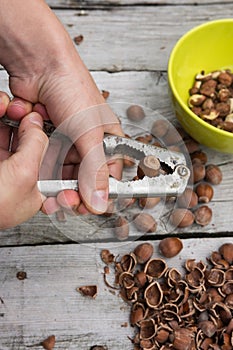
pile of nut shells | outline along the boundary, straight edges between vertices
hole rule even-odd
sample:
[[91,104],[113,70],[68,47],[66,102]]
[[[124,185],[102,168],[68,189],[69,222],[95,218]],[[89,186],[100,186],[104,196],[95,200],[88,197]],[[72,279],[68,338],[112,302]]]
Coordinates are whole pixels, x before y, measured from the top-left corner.
[[224,70],[218,70],[205,74],[204,71],[196,75],[194,83],[192,87],[189,91],[190,96],[188,102],[188,104],[192,111],[201,118],[210,124],[218,128],[229,132],[233,132],[233,75],[230,69]]
[[[185,270],[183,274],[175,268],[169,268],[165,259],[153,257],[154,249],[150,243],[141,243],[134,250],[116,259],[107,249],[101,252],[102,260],[107,264],[114,264],[115,274],[115,282],[123,299],[131,305],[130,318],[130,323],[135,329],[135,336],[131,340],[135,350],[167,350],[171,349],[182,350],[233,350],[233,243],[225,243],[216,251],[212,252],[205,262],[192,259],[187,259],[184,266]],[[167,243],[162,240],[159,246],[160,251],[167,251]]]
[[[128,239],[130,231],[130,221],[138,231],[144,233],[153,233],[157,231],[159,221],[159,217],[154,217],[149,210],[144,211],[143,209],[153,209],[160,203],[164,204],[170,212],[169,219],[169,223],[173,227],[184,228],[196,224],[202,226],[210,224],[213,215],[212,210],[208,205],[214,195],[214,187],[222,182],[222,173],[219,166],[208,162],[207,154],[202,150],[200,145],[188,135],[184,131],[180,126],[176,127],[164,118],[155,120],[152,125],[150,131],[135,138],[138,141],[158,147],[164,147],[172,151],[183,152],[189,156],[190,163],[189,165],[191,174],[188,186],[184,193],[178,198],[171,198],[167,197],[159,198],[144,198],[120,199],[115,203],[112,202],[106,215],[110,216],[115,213],[114,231],[115,237],[120,240]],[[168,169],[156,159],[152,156],[147,156],[138,163],[136,173],[133,180],[136,181],[144,176],[154,177],[160,175],[166,176]],[[127,113],[128,118],[136,123],[146,118],[146,114],[141,106],[133,105],[128,108]],[[129,157],[124,157],[124,168],[135,167],[135,161]],[[128,212],[133,207],[140,210],[129,219]]]

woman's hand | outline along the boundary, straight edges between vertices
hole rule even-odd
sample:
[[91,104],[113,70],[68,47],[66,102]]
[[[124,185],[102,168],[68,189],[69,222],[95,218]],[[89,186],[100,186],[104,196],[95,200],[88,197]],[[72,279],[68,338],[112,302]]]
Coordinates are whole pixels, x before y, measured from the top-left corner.
[[[47,136],[42,130],[43,119],[37,112],[30,112],[22,119],[13,144],[11,146],[11,128],[2,124],[0,126],[0,194],[0,229],[4,229],[15,226],[25,221],[35,215],[41,207],[43,199],[37,187],[37,182],[40,165],[46,150],[48,142]],[[31,105],[26,102],[18,100],[18,105],[9,104],[9,98],[5,93],[0,93],[0,118],[6,113],[8,106],[11,113],[15,110],[15,118],[19,115]],[[8,149],[15,146],[15,152],[13,153]]]
[[[28,0],[21,2],[15,0],[2,0],[0,10],[0,62],[5,68],[9,74],[10,88],[13,94],[34,104],[40,103],[44,105],[50,118],[57,127],[67,121],[69,125],[67,130],[75,145],[77,156],[81,160],[78,174],[79,188],[79,194],[71,194],[73,201],[76,197],[78,212],[103,213],[108,207],[108,182],[109,174],[120,177],[121,165],[118,161],[112,162],[111,167],[107,165],[102,144],[104,133],[123,135],[119,121],[107,105],[108,114],[96,113],[80,113],[91,107],[104,104],[104,100],[87,69],[80,58],[72,41],[65,29],[43,0],[34,1]],[[70,197],[66,198],[69,207]]]

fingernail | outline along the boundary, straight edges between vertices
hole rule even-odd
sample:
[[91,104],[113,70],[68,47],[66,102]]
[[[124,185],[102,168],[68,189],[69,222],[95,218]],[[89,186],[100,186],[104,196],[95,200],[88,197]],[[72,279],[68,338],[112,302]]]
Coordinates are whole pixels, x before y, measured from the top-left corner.
[[30,117],[30,119],[29,117],[31,123],[36,125],[40,127],[41,129],[43,126],[43,120],[42,122],[41,118],[34,114],[31,114]]
[[91,204],[93,208],[94,209],[99,212],[103,213],[107,210],[108,204],[108,199],[107,192],[103,190],[97,190],[92,193]]

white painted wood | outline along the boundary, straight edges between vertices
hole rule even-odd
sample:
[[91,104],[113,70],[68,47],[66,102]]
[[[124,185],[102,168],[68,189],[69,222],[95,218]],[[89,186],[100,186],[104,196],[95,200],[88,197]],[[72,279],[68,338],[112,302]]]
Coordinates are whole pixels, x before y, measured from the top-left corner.
[[[88,217],[73,218],[69,217],[69,221],[66,224],[57,222],[53,217],[52,221],[43,214],[39,214],[25,223],[15,228],[4,231],[0,233],[0,245],[34,244],[58,242],[65,242],[71,239],[79,242],[89,240],[115,239],[112,228],[114,224],[114,217],[110,218]],[[104,89],[109,91],[110,95],[108,100],[109,104],[114,106],[119,102],[130,103],[138,103],[152,110],[157,110],[165,117],[175,122],[175,118],[170,103],[167,91],[167,82],[165,73],[153,72],[123,72],[111,74],[106,72],[92,72],[93,76],[100,90]],[[233,155],[221,154],[209,149],[203,148],[207,152],[209,163],[219,164],[223,173],[223,181],[221,185],[214,187],[215,195],[210,205],[213,209],[213,219],[211,224],[205,227],[194,225],[192,227],[176,231],[167,224],[167,217],[169,211],[163,212],[163,202],[153,210],[146,210],[150,213],[158,220],[158,227],[155,235],[162,235],[170,232],[189,233],[203,233],[214,234],[224,232],[232,232],[233,222],[232,210],[233,204],[233,180],[232,175],[233,165]],[[7,76],[4,71],[0,71],[0,88],[7,91]],[[133,240],[143,234],[136,230],[133,224],[131,224],[130,231],[130,238]],[[139,212],[137,205],[123,213],[128,215],[130,219],[133,214]],[[122,121],[126,120],[125,114],[122,114]]]
[[[184,0],[142,0],[88,0],[83,1],[77,0],[46,0],[48,5],[53,8],[76,8],[78,9],[87,7],[91,8],[102,7],[111,8],[111,6],[141,6],[155,5],[159,6],[170,5],[178,5],[182,4],[187,5],[203,5],[207,4],[211,5],[214,3],[219,3],[219,0],[198,0],[196,1]],[[226,0],[225,3],[231,3],[231,0]]]
[[114,7],[111,11],[99,10],[85,10],[84,15],[79,16],[77,11],[73,10],[55,10],[56,15],[60,18],[70,34],[72,38],[81,34],[84,36],[84,40],[77,48],[81,56],[89,69],[94,70],[105,70],[113,72],[119,71],[144,70],[166,70],[170,53],[173,47],[179,38],[190,29],[205,22],[219,18],[228,18],[233,11],[233,2],[224,5],[220,4],[213,4],[210,6],[173,6],[125,7]]
[[[1,248],[0,261],[0,350],[24,350],[30,348],[38,350],[43,348],[35,345],[53,333],[57,340],[54,350],[62,349],[77,350],[89,350],[91,346],[97,344],[107,346],[109,350],[132,349],[131,343],[127,337],[133,335],[133,329],[129,326],[123,327],[129,320],[130,305],[125,304],[119,296],[107,287],[103,281],[103,272],[104,264],[100,258],[101,249],[108,249],[115,255],[121,256],[133,250],[138,243],[132,243],[83,245],[64,245],[12,248]],[[178,256],[166,260],[169,267],[177,267],[182,273],[182,267],[186,259],[191,258],[205,262],[207,257],[222,244],[232,240],[227,238],[211,239],[204,238],[200,239],[183,239],[184,248]],[[98,290],[97,296],[94,300],[83,297],[76,291],[77,287],[96,283]],[[16,278],[17,271],[23,271],[27,272],[27,278],[21,281]],[[159,242],[152,242],[155,251],[154,256],[159,256],[158,247]],[[113,273],[109,278],[114,277]]]

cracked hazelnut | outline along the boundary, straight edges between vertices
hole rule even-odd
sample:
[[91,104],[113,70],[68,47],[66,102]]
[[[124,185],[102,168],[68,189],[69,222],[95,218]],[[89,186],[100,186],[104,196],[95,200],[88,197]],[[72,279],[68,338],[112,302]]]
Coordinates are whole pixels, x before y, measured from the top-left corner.
[[213,188],[210,184],[203,182],[198,184],[195,190],[198,197],[198,201],[201,203],[208,203],[213,197],[214,192]]
[[202,103],[206,100],[206,96],[199,94],[193,94],[195,95],[191,95],[188,101],[189,107],[199,106],[203,104]]
[[222,173],[220,169],[217,165],[211,164],[210,164],[206,166],[206,171],[205,177],[206,181],[210,182],[211,184],[216,185],[220,184],[222,180]]
[[159,249],[162,255],[167,258],[171,258],[177,255],[183,249],[183,245],[181,240],[179,238],[175,237],[167,237],[160,241],[159,245]]
[[143,244],[139,244],[134,250],[134,254],[136,255],[137,261],[139,264],[143,264],[147,262],[151,257],[154,251],[152,244],[148,243],[141,243]]
[[91,285],[87,286],[82,286],[77,288],[76,290],[82,294],[83,296],[92,297],[90,298],[95,298],[97,295],[97,286],[95,285]]
[[160,166],[160,162],[158,158],[152,155],[150,155],[141,159],[138,165],[137,174],[140,179],[141,179],[145,176],[151,177],[158,176],[159,174]]

